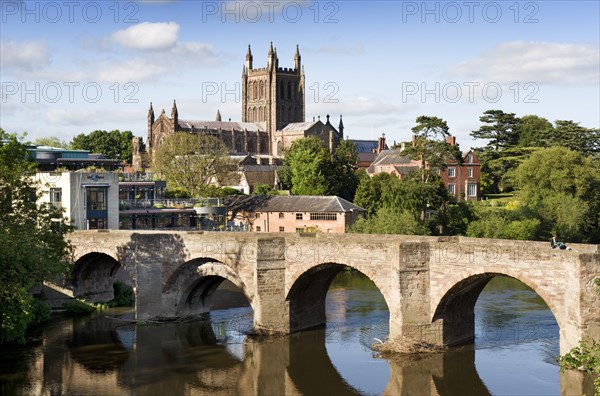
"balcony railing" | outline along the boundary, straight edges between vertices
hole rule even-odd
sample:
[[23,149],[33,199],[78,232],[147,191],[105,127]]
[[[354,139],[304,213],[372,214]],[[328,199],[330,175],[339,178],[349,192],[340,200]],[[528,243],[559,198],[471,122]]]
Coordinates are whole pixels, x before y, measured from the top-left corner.
[[193,199],[144,199],[124,200],[120,200],[120,210],[143,209],[153,208],[158,209],[177,209],[192,208],[195,206],[207,207],[218,206],[223,206],[223,199],[219,198],[197,198]]
[[153,181],[160,180],[154,173],[120,173],[119,175],[119,179],[120,181],[129,182],[149,182]]

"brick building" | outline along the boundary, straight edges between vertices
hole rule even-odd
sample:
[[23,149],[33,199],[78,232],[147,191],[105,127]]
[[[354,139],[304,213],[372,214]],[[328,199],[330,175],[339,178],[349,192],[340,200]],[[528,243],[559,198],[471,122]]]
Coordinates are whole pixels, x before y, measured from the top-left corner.
[[365,214],[366,210],[337,196],[230,196],[227,201],[230,222],[232,226],[243,226],[251,231],[258,232],[308,232],[345,233],[349,226],[353,224],[360,215]]

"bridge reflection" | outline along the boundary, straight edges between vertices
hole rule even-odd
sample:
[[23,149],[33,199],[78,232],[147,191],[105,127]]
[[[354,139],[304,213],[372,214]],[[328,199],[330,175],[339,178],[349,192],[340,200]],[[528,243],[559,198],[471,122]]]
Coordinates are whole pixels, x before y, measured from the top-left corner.
[[[139,326],[97,316],[85,321],[66,318],[46,329],[43,340],[29,365],[28,381],[21,383],[17,393],[29,393],[34,387],[38,393],[109,394],[133,392],[137,394],[279,394],[320,394],[355,395],[363,393],[349,384],[349,378],[342,377],[328,356],[326,345],[326,329],[317,329],[286,336],[264,339],[247,339],[239,346],[243,352],[242,357],[232,352],[233,345],[223,344],[209,321],[200,321]],[[436,394],[442,395],[490,394],[475,368],[475,350],[471,344],[447,352],[427,355],[400,357],[389,362],[390,373],[384,393],[390,395]],[[577,373],[568,372],[561,374],[561,393],[566,394],[581,393],[586,379]]]

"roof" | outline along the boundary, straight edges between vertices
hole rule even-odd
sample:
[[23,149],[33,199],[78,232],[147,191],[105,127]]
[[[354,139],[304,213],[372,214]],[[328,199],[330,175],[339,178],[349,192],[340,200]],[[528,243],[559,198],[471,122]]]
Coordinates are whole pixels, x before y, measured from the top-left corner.
[[351,142],[355,144],[357,149],[357,153],[373,153],[373,150],[377,150],[378,146],[378,141],[376,140],[358,140],[348,139],[347,141]]
[[411,155],[403,155],[400,150],[383,150],[374,161],[372,165],[376,166],[381,165],[390,165],[407,164],[411,164]]
[[319,120],[316,121],[304,122],[288,123],[281,131],[285,132],[288,131],[305,131],[309,129],[316,124],[322,122]]
[[241,131],[246,130],[255,132],[258,131],[266,131],[266,127],[264,123],[237,122],[223,121],[214,121],[192,120],[187,120],[179,119],[178,123],[181,128],[203,130],[237,130]]
[[230,196],[225,199],[230,211],[278,212],[344,212],[344,213],[356,211],[364,212],[366,210],[344,199],[337,196]]

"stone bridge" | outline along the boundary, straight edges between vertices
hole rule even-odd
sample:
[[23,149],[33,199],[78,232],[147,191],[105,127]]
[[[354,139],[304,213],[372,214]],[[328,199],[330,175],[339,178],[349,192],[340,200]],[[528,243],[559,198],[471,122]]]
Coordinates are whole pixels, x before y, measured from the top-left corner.
[[75,296],[92,301],[110,300],[113,296],[112,282],[122,278],[132,283],[136,297],[136,315],[137,319],[168,318],[209,312],[213,292],[226,278],[241,289],[253,309],[255,331],[271,333],[289,333],[319,326],[326,322],[325,299],[331,280],[347,266],[361,272],[374,282],[385,299],[390,314],[389,339],[401,339],[406,336],[449,346],[473,341],[475,332],[474,307],[479,294],[492,278],[499,275],[515,278],[530,287],[546,302],[560,327],[560,351],[564,354],[584,337],[600,338],[600,298],[594,290],[594,278],[600,276],[600,247],[596,245],[572,245],[572,251],[550,249],[549,243],[469,238],[346,234],[277,234],[134,231],[76,231],[68,236],[75,247],[75,265],[72,281]]

